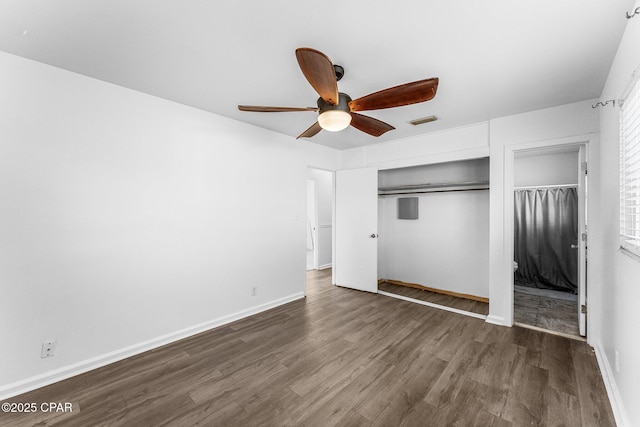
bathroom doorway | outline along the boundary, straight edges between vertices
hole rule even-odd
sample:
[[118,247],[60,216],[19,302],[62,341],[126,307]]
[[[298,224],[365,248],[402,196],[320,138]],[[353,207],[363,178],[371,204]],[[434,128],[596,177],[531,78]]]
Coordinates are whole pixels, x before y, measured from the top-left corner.
[[586,178],[583,146],[567,146],[534,150],[515,153],[514,168],[514,322],[520,325],[543,329],[567,336],[577,337],[586,335],[586,323],[582,308],[586,293],[586,196]]

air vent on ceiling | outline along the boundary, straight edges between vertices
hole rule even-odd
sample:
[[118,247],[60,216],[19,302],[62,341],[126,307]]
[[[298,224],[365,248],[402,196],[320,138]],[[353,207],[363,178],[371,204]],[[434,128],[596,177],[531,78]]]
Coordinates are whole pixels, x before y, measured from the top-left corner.
[[432,115],[430,116],[429,116],[413,120],[409,121],[410,124],[414,125],[418,125],[426,123],[436,121],[438,118],[436,116]]

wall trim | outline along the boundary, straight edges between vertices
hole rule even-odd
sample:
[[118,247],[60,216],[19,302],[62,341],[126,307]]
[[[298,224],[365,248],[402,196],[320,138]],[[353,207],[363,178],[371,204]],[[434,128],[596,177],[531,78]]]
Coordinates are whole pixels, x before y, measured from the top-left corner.
[[480,314],[451,307],[437,304],[426,301],[416,299],[397,294],[392,293],[378,290],[378,294],[402,300],[422,305],[463,315],[480,319],[485,320],[487,316]]
[[332,268],[332,263],[327,263],[329,264],[320,265],[318,268],[318,270],[322,270]]
[[486,318],[486,322],[491,324],[510,327],[513,325],[509,323],[506,320],[503,316],[498,316],[489,314]]
[[294,294],[211,320],[170,333],[79,362],[8,384],[0,387],[0,400],[4,400],[72,377],[90,371],[148,351],[233,322],[306,297],[302,291]]
[[416,289],[424,290],[435,293],[451,296],[453,297],[471,300],[485,303],[489,304],[489,298],[468,294],[456,292],[448,290],[440,289],[429,287],[419,284],[390,279],[378,279],[378,284],[385,282],[395,285],[408,287]]
[[393,160],[377,162],[367,163],[369,166],[373,165],[377,166],[379,170],[384,170],[440,163],[462,160],[468,160],[480,158],[489,157],[489,146],[484,146],[439,153],[428,154]]
[[586,338],[578,335],[578,336],[561,332],[556,331],[535,326],[524,323],[514,322],[513,326],[517,326],[519,327],[533,330],[549,334],[562,337],[576,341],[587,342]]
[[613,372],[605,351],[604,351],[599,343],[593,346],[595,354],[601,373],[602,378],[607,392],[616,423],[619,427],[632,426],[627,416],[622,399],[617,386]]

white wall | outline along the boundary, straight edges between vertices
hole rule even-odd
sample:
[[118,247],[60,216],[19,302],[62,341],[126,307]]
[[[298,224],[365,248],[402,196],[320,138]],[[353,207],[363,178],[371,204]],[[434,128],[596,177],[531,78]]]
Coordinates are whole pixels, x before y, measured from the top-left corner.
[[487,156],[483,158],[454,161],[409,167],[381,170],[378,175],[378,184],[379,188],[392,187],[407,185],[438,184],[451,183],[476,182],[488,182],[489,178],[489,160]]
[[530,186],[538,186],[578,184],[578,151],[545,154],[548,150],[541,150],[538,154],[532,155],[527,155],[523,157],[515,156],[514,165],[514,185],[517,187]]
[[[610,379],[610,390],[614,398],[612,404],[617,411],[619,423],[629,426],[640,425],[640,331],[638,324],[638,302],[640,298],[640,261],[621,252],[619,248],[619,184],[618,180],[619,166],[618,130],[619,102],[616,107],[608,106],[599,108],[601,138],[598,155],[599,159],[598,179],[593,181],[593,191],[596,195],[597,224],[591,227],[589,252],[597,261],[593,273],[593,278],[602,284],[597,297],[599,304],[593,307],[597,312],[599,321],[594,334],[594,343],[601,356],[604,376]],[[640,17],[629,21],[600,99],[603,101],[620,98],[631,81],[633,74],[640,75],[640,50],[637,45],[640,40]],[[619,371],[615,367],[616,351],[619,355]],[[640,0],[635,6],[640,7]]]
[[[305,284],[305,187],[308,164],[335,170],[341,157],[338,152],[96,80],[0,52],[0,320],[0,396],[9,396],[302,296]],[[40,359],[42,341],[57,338],[56,356]],[[249,295],[252,286],[258,286],[258,296]]]
[[[379,277],[445,290],[488,298],[489,294],[488,270],[489,264],[489,190],[474,191],[433,193],[399,196],[384,196],[379,199]],[[419,197],[419,220],[397,220],[397,201],[399,197]]]
[[430,164],[484,157],[489,155],[489,142],[488,121],[472,125],[401,140],[344,150],[341,157],[341,169],[347,169],[367,167],[378,167],[380,170],[407,167],[425,164]]

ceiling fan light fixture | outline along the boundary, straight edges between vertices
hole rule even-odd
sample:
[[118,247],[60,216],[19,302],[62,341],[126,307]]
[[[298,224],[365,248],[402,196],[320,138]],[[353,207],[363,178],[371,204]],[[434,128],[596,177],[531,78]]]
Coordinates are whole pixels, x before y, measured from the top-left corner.
[[339,93],[338,102],[335,104],[331,104],[327,102],[321,97],[317,101],[319,112],[318,123],[322,129],[333,132],[341,131],[350,125],[352,118],[349,105],[351,99],[348,94]]
[[323,129],[328,131],[335,132],[343,130],[349,126],[351,122],[352,118],[351,114],[348,112],[340,110],[329,110],[320,114],[318,118],[318,122]]

